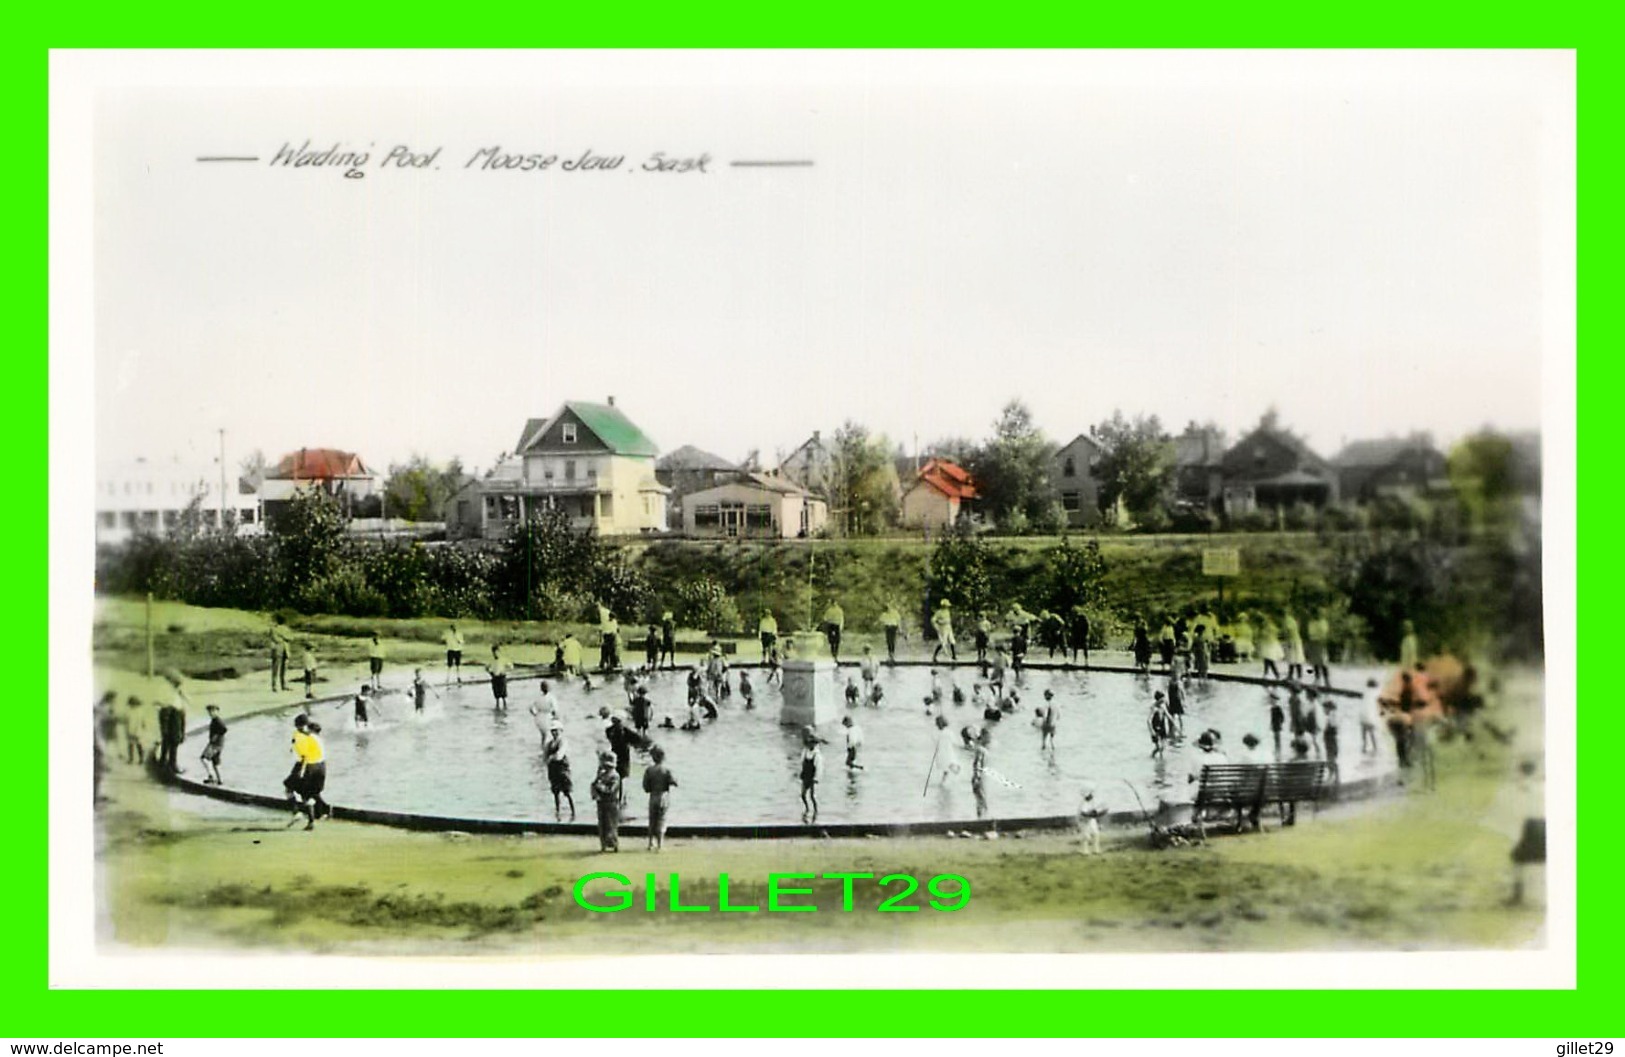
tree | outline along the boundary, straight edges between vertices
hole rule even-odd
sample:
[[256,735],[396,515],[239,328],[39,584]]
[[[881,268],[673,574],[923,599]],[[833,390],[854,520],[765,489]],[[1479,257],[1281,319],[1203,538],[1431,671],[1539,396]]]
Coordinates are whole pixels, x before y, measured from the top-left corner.
[[346,537],[346,517],[337,499],[316,488],[297,491],[266,526],[274,538],[278,584],[283,597],[293,599],[333,573],[339,564]]
[[1108,517],[1120,501],[1136,520],[1159,520],[1164,516],[1174,477],[1174,449],[1157,416],[1137,416],[1131,421],[1118,409],[1111,418],[1091,428],[1090,435],[1101,448],[1101,454],[1091,471],[1100,483],[1099,507]]
[[923,451],[921,461],[932,457],[945,459],[965,468],[973,467],[981,459],[982,449],[979,443],[967,437],[951,436],[938,439],[927,444]]
[[1092,539],[1076,547],[1064,536],[1060,543],[1046,552],[1044,566],[1044,597],[1037,603],[1065,616],[1075,608],[1097,609],[1105,599],[1104,579],[1106,574],[1106,564],[1101,554],[1098,542]]
[[946,600],[965,617],[995,608],[988,550],[978,537],[963,531],[942,534],[932,551],[927,576],[927,597],[921,618],[923,626],[929,623],[930,613],[940,601]]
[[256,488],[263,482],[269,468],[266,456],[262,450],[255,449],[241,459],[239,466],[239,472],[241,477]]
[[1510,439],[1487,429],[1459,440],[1447,456],[1447,472],[1453,489],[1477,525],[1499,526],[1509,520],[1515,497],[1513,447]]
[[871,436],[866,427],[849,420],[835,433],[830,495],[833,515],[846,535],[874,535],[896,521],[898,502],[898,479],[890,454],[891,446],[883,436]]
[[1030,410],[1019,400],[1011,400],[1002,410],[994,425],[993,435],[981,449],[971,467],[982,507],[1000,526],[1013,531],[1020,531],[1030,526],[1043,528],[1054,523],[1060,497],[1049,477],[1050,465],[1055,449],[1033,422]]
[[414,453],[405,464],[390,466],[383,494],[383,511],[386,515],[403,518],[410,521],[426,521],[441,520],[446,502],[463,482],[465,475],[459,459],[454,458],[443,468],[435,465],[422,455]]

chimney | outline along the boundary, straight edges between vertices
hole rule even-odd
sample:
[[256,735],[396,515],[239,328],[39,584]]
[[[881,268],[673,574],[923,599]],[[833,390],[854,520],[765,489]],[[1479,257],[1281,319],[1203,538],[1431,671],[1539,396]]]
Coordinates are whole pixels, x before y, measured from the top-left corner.
[[812,440],[817,443],[820,439],[820,430],[815,429],[812,434]]
[[613,395],[609,395],[607,399],[608,406],[613,407],[615,406],[615,398]]

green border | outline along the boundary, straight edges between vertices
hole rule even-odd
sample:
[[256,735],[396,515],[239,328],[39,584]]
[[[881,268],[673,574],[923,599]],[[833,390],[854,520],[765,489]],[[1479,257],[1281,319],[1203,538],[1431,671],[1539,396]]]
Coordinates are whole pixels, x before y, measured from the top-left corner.
[[[0,962],[0,1035],[41,1039],[248,1034],[295,1028],[342,1036],[598,1034],[772,1036],[785,1031],[885,1036],[937,1034],[1138,1036],[1166,1032],[1182,1035],[1337,1034],[1601,1037],[1618,1025],[1616,977],[1621,930],[1613,908],[1619,851],[1612,840],[1593,841],[1581,857],[1579,990],[1554,992],[1369,992],[1354,1002],[1343,991],[1266,994],[1123,992],[1105,999],[1044,992],[646,992],[617,994],[608,1020],[587,993],[549,994],[544,1002],[507,992],[376,992],[298,996],[296,980],[273,996],[249,991],[179,993],[54,991],[47,987],[45,741],[46,666],[34,662],[39,615],[20,603],[0,612],[0,633],[16,647],[11,683],[13,794],[26,798],[8,820],[16,866],[1,871],[11,951]],[[374,46],[1005,47],[1584,47],[1588,114],[1610,113],[1622,67],[1611,20],[1554,5],[1383,5],[1329,10],[1299,3],[1237,11],[1225,5],[1160,5],[1144,8],[1018,5],[967,11],[940,5],[883,11],[850,2],[814,9],[727,5],[634,5],[557,11],[514,5],[459,12],[466,21],[452,28],[431,27],[402,6],[289,4],[236,10],[194,5],[78,11],[15,27],[4,75],[26,140],[43,144],[47,113],[46,50],[52,47]],[[46,566],[48,526],[19,494],[0,559],[14,596],[49,600]],[[32,451],[46,433],[46,357],[16,352],[8,370],[12,405],[4,427],[16,451]],[[44,273],[16,262],[6,294],[21,349],[37,329],[39,349],[46,346]],[[1583,365],[1587,408],[1599,411],[1612,394],[1615,352],[1602,338],[1618,331],[1611,311],[1589,329],[1594,351]],[[45,203],[49,176],[30,152],[17,151],[4,176],[12,201]],[[1585,801],[1617,792],[1617,757],[1595,741],[1583,744]],[[1600,293],[1616,218],[1593,211],[1589,279]],[[1614,134],[1593,117],[1598,137],[1586,155],[1594,186],[1601,185]],[[1591,528],[1600,530],[1617,504],[1598,489],[1587,506]],[[1588,569],[1588,584],[1617,582],[1613,563]],[[821,1009],[826,1015],[786,1022],[786,1008]],[[45,244],[48,232],[42,209],[38,226],[15,225]],[[1591,622],[1587,644],[1601,648],[1601,619]]]

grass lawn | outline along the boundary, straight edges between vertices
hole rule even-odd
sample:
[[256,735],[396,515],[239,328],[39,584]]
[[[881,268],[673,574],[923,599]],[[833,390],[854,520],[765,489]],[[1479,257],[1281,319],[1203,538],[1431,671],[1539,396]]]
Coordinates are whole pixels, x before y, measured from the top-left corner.
[[[1106,854],[1086,857],[1071,834],[1005,834],[997,841],[945,838],[673,842],[657,857],[629,839],[619,855],[601,855],[594,838],[500,837],[416,833],[329,821],[308,834],[277,813],[205,802],[159,789],[132,768],[114,767],[97,822],[98,855],[106,893],[102,936],[117,944],[277,948],[351,953],[508,954],[649,953],[769,950],[952,950],[1055,952],[1518,947],[1540,941],[1541,911],[1508,907],[1509,853],[1527,805],[1510,782],[1514,763],[1539,747],[1520,738],[1515,749],[1481,737],[1439,746],[1439,789],[1301,814],[1296,828],[1214,840],[1205,846],[1151,850],[1138,829],[1109,832]],[[716,904],[716,876],[728,872],[733,903],[760,903],[768,872],[957,873],[972,882],[971,903],[959,912],[873,913],[873,892],[859,887],[855,911],[806,914],[588,913],[570,897],[576,878],[596,870],[615,870],[640,882],[645,871],[681,873],[685,903]],[[219,658],[211,649],[236,642],[246,670],[233,679],[188,680],[190,698],[236,715],[270,704],[258,615],[160,605],[161,668]],[[97,674],[103,685],[129,685],[142,679],[127,662],[141,607],[115,601],[98,606]],[[1496,724],[1535,736],[1541,727],[1538,673],[1510,673],[1492,707]],[[335,660],[335,687],[359,682],[365,666],[362,642],[324,631],[318,620],[306,628]],[[440,650],[421,622],[388,622],[392,658],[432,660]],[[839,906],[839,882],[818,882],[813,900],[825,908]],[[510,626],[463,624],[471,645]]]

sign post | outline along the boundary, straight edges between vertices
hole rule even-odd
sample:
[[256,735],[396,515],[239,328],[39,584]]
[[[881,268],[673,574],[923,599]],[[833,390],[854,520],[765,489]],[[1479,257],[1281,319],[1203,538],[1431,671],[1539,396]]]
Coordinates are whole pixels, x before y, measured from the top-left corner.
[[1202,553],[1202,575],[1216,577],[1218,581],[1219,605],[1223,605],[1223,585],[1225,577],[1240,576],[1240,563],[1239,548],[1205,548]]

